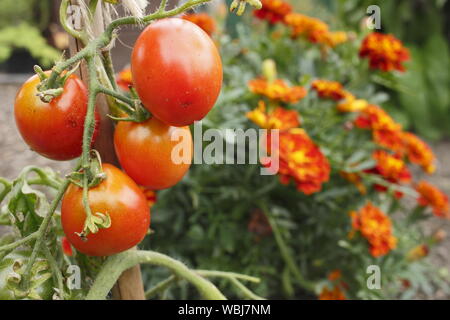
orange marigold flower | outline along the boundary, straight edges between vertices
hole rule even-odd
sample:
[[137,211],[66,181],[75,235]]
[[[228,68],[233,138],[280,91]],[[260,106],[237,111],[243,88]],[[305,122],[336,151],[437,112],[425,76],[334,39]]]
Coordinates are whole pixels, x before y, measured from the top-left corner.
[[407,155],[410,162],[416,164],[420,165],[428,173],[433,173],[435,170],[434,162],[435,160],[435,156],[431,149],[425,142],[415,135],[405,131],[402,135]]
[[355,125],[360,128],[364,129],[377,130],[392,130],[394,131],[401,130],[401,125],[396,122],[388,113],[378,106],[369,104],[365,109],[361,111],[361,113],[355,121]]
[[317,42],[319,35],[328,32],[328,25],[319,19],[307,16],[302,14],[296,13],[291,13],[285,16],[285,23],[292,28],[292,37],[297,37],[301,35],[306,36],[309,40],[313,42]]
[[302,36],[306,37],[309,41],[315,43],[319,43],[329,47],[334,47],[342,43],[346,42],[349,38],[347,33],[342,31],[330,32],[328,25],[321,20],[316,18],[297,13],[290,13],[285,16],[284,21],[287,25],[291,27],[292,31],[291,37],[296,38]]
[[307,93],[304,87],[299,86],[295,86],[289,87],[284,81],[280,79],[270,82],[264,79],[254,79],[249,82],[249,90],[256,94],[265,96],[273,100],[282,102],[287,103],[296,103],[300,100],[305,97]]
[[266,110],[266,106],[264,101],[259,101],[258,107],[251,111],[246,113],[246,117],[262,128],[269,129],[277,129],[284,130],[294,128],[300,126],[299,116],[298,112],[294,110],[288,110],[284,108],[280,107],[275,107],[272,111],[268,112]]
[[422,206],[429,206],[432,208],[433,212],[436,216],[446,218],[450,218],[450,213],[449,200],[447,195],[437,188],[429,183],[425,181],[421,181],[414,187],[419,194],[418,203]]
[[376,32],[372,32],[363,40],[359,55],[362,57],[368,57],[370,67],[373,69],[380,69],[383,71],[389,71],[393,70],[404,71],[405,67],[401,64],[405,61],[409,60],[409,51],[403,46],[402,42],[390,34],[384,34]]
[[337,107],[338,111],[343,112],[359,112],[365,110],[369,104],[366,100],[362,99],[356,99],[353,95],[349,94],[351,95],[347,95],[346,99],[342,102],[337,105]]
[[324,286],[318,298],[320,300],[346,300],[346,297],[344,293],[340,287],[336,285],[332,288],[334,289],[330,289],[326,286]]
[[317,41],[333,48],[340,44],[344,43],[348,41],[349,37],[347,33],[343,31],[337,31],[333,32],[328,32],[323,35],[324,36]]
[[[329,181],[330,171],[330,165],[327,159],[320,150],[318,146],[314,143],[303,129],[297,128],[279,132],[279,145],[275,146],[275,150],[270,150],[271,146],[269,133],[267,141],[268,153],[277,152],[280,163],[278,172],[281,183],[287,184],[293,179],[297,186],[297,189],[307,195],[320,191],[323,183]],[[270,168],[270,164],[265,165]]]
[[390,150],[394,152],[399,155],[403,155],[405,152],[405,146],[403,138],[403,131],[399,130],[383,130],[382,129],[373,131],[373,139],[375,143],[382,147]]
[[388,252],[396,247],[397,240],[392,233],[392,223],[388,216],[370,202],[369,202],[358,211],[351,212],[352,222],[353,229],[360,232],[363,237],[367,239],[370,247],[369,250],[372,256],[377,257],[387,254]]
[[215,32],[216,28],[216,24],[213,18],[207,14],[205,13],[195,13],[193,14],[187,14],[183,16],[182,17],[182,18],[191,22],[195,24],[205,31],[210,36]]
[[292,8],[291,5],[281,0],[262,0],[262,8],[258,10],[253,11],[254,16],[258,18],[263,20],[267,20],[271,24],[275,24],[280,22],[284,22],[284,19],[286,15],[292,12]]
[[132,86],[133,85],[131,69],[128,67],[129,68],[125,68],[121,71],[119,73],[117,76],[117,77],[116,81],[120,88],[121,88],[126,91],[128,91],[130,86]]
[[156,192],[152,190],[147,187],[141,186],[139,186],[141,190],[145,196],[148,204],[150,208],[156,203],[157,197]]
[[370,170],[370,172],[380,174],[384,178],[389,181],[393,183],[409,183],[412,176],[406,164],[399,155],[393,155],[383,150],[378,150],[374,152],[373,157],[376,161],[376,166],[374,170]]
[[312,89],[316,91],[318,93],[319,97],[324,98],[332,99],[337,101],[342,99],[349,95],[348,94],[344,89],[341,83],[340,83],[336,81],[332,81],[319,79],[312,82]]
[[407,253],[406,258],[407,260],[412,261],[416,261],[421,259],[425,257],[429,254],[429,247],[426,245],[424,243],[413,248]]

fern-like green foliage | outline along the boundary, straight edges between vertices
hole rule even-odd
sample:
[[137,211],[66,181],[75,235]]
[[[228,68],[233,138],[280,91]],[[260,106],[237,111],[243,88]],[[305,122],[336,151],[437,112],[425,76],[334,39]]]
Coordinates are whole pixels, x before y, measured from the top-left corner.
[[30,52],[31,56],[38,60],[41,65],[48,66],[55,62],[60,56],[60,52],[54,48],[47,44],[46,40],[41,34],[37,27],[31,26],[27,23],[24,22],[16,26],[11,26],[0,29],[0,62],[3,62],[9,58],[14,50],[15,49],[25,49]]

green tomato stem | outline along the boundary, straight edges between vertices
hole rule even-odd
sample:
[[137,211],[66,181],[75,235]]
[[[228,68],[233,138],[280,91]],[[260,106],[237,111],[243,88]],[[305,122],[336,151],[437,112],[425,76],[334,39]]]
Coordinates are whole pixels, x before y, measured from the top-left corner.
[[39,234],[37,231],[21,239],[9,244],[2,246],[0,246],[0,252],[13,250],[18,247],[31,241],[37,238]]
[[150,264],[165,267],[169,269],[178,277],[186,280],[193,284],[205,299],[218,300],[224,300],[226,299],[214,284],[202,277],[194,271],[189,269],[186,265],[168,256],[152,251],[145,251],[129,250],[107,258],[105,263],[94,282],[86,298],[88,300],[101,300],[105,299],[108,293],[122,273],[124,271],[138,264]]

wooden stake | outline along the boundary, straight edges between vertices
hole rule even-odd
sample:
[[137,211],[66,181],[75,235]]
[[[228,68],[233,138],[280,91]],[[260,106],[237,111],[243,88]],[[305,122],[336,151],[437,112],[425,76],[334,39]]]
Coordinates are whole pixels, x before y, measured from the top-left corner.
[[[95,143],[94,147],[100,154],[103,162],[111,163],[119,167],[119,164],[114,149],[113,140],[114,126],[112,121],[106,116],[108,112],[108,107],[106,99],[103,95],[97,95],[96,109],[99,113],[101,118],[101,123],[100,130]],[[113,289],[113,299],[120,300],[145,300],[145,296],[141,274],[140,266],[138,265],[123,272]],[[83,46],[79,40],[71,38],[70,41],[70,54],[71,56],[81,50]],[[78,74],[83,81],[87,83],[87,77],[88,73],[84,62],[79,69]],[[71,0],[72,4],[76,5],[76,0]]]

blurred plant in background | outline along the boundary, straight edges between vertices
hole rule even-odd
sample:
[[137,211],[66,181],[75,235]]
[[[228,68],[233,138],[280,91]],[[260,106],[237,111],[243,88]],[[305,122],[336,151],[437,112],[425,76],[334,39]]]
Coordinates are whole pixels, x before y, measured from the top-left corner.
[[2,0],[0,3],[0,64],[8,60],[13,54],[17,54],[21,50],[29,53],[37,62],[45,67],[50,65],[60,57],[60,52],[48,43],[42,32],[49,27],[52,8],[52,1],[48,0]]
[[[361,1],[323,1],[328,7],[315,5],[310,1],[295,1],[263,0],[263,9],[246,15],[246,21],[232,27],[227,19],[222,26],[223,16],[218,17],[217,31],[212,36],[221,48],[224,65],[224,86],[217,105],[203,122],[203,128],[242,128],[259,127],[280,130],[280,171],[277,177],[259,175],[259,165],[194,165],[184,182],[171,189],[158,192],[153,210],[153,227],[157,236],[150,236],[147,245],[153,249],[166,251],[201,268],[219,268],[257,275],[264,280],[254,288],[258,295],[273,298],[366,299],[387,298],[410,298],[422,293],[431,296],[438,289],[450,294],[450,278],[447,269],[439,269],[427,260],[428,252],[445,237],[440,230],[425,233],[419,222],[429,218],[449,218],[448,197],[428,182],[416,182],[410,168],[415,165],[429,174],[435,172],[436,160],[431,148],[418,136],[406,130],[409,115],[401,102],[404,97],[417,101],[417,94],[428,94],[429,88],[418,91],[402,80],[422,76],[414,66],[417,62],[415,52],[399,35],[385,36],[360,27],[366,8]],[[380,266],[382,289],[369,289],[367,268],[372,265]],[[195,297],[181,282],[178,288],[164,294],[174,297]],[[152,272],[143,274],[147,282],[155,283],[165,275]],[[420,112],[433,113],[438,106],[422,106]],[[235,145],[233,138],[222,136],[226,146]],[[444,126],[434,125],[434,131],[444,135]],[[362,13],[350,15],[351,8],[350,2]],[[432,81],[443,76],[443,68]]]

